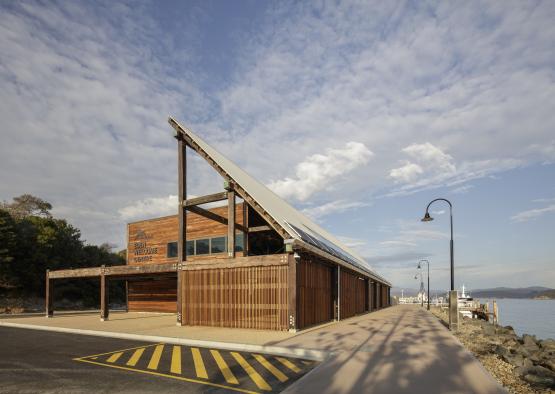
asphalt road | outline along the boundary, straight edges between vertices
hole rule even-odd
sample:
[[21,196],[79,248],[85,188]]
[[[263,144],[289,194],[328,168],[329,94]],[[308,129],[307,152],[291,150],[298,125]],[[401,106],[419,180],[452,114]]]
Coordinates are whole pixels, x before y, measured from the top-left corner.
[[13,328],[0,327],[0,393],[65,393],[140,392],[221,393],[244,392],[279,392],[316,366],[313,361],[231,351],[141,342],[117,339]]

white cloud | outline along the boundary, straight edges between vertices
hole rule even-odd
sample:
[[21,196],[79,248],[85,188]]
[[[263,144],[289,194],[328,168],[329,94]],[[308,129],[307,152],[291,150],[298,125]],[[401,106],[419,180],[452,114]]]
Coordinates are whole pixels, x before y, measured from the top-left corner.
[[311,207],[303,209],[302,212],[308,216],[316,220],[328,215],[345,212],[345,211],[362,207],[370,205],[368,203],[342,200],[332,201],[319,206]]
[[394,179],[397,182],[401,182],[406,183],[414,181],[417,177],[423,173],[424,171],[420,165],[413,163],[407,163],[401,167],[390,170],[390,177]]
[[[176,193],[176,151],[165,117],[171,114],[188,125],[219,150],[264,183],[274,182],[289,199],[323,205],[337,201],[366,201],[368,196],[408,194],[445,185],[461,192],[471,180],[486,177],[520,166],[553,161],[555,112],[554,58],[555,3],[448,3],[400,5],[392,2],[342,3],[330,8],[313,2],[269,5],[250,28],[229,31],[229,37],[238,37],[229,55],[214,59],[215,50],[206,33],[212,24],[184,12],[177,27],[164,19],[156,19],[146,6],[119,2],[13,3],[0,4],[0,200],[30,191],[67,210],[87,238],[99,243],[125,237],[119,209],[133,201]],[[296,163],[307,161],[316,152],[341,148],[346,141],[356,141],[373,150],[377,159],[334,177],[342,169],[324,168],[325,176],[334,178],[335,188],[312,169],[298,177]],[[195,193],[204,194],[222,183],[191,154],[189,182]],[[79,211],[107,213],[90,220],[76,215]],[[198,58],[216,60],[214,69],[199,67]]]
[[511,217],[511,221],[522,222],[537,218],[546,214],[555,212],[555,204],[553,204],[543,208],[534,209],[523,211]]
[[122,219],[127,220],[131,219],[155,217],[176,214],[178,205],[178,200],[176,195],[170,195],[166,197],[152,197],[137,201],[118,210],[119,213]]
[[457,166],[453,157],[432,144],[427,142],[423,144],[413,144],[403,148],[402,152],[408,155],[414,162],[406,162],[403,166],[390,170],[389,175],[399,186],[385,195],[391,196],[409,194],[432,188],[447,186],[463,185],[454,190],[458,193],[465,192],[473,186],[463,184],[474,179],[486,177],[498,172],[521,166],[523,161],[515,159],[464,161]]
[[373,154],[364,144],[350,141],[346,143],[344,148],[340,149],[327,149],[325,154],[315,154],[308,157],[295,167],[295,177],[287,177],[281,180],[271,182],[268,186],[279,195],[285,198],[293,198],[303,202],[315,193],[322,190],[332,188],[336,179],[347,174],[357,168],[367,163]]

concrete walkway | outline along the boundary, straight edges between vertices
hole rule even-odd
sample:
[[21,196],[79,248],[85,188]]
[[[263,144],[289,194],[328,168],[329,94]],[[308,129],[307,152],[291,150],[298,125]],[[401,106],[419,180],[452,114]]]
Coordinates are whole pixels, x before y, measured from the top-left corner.
[[176,327],[174,315],[130,313],[112,313],[108,322],[100,322],[98,314],[90,315],[66,315],[52,318],[36,317],[0,319],[0,323],[4,322],[57,327],[97,330],[200,340],[319,350],[331,353],[322,364],[286,390],[287,393],[412,393],[506,393],[481,366],[481,365],[435,317],[418,306],[401,305],[295,334],[285,332],[199,327]]
[[333,352],[331,356],[319,367],[285,391],[285,393],[325,393],[329,394],[354,393],[502,393],[507,393],[485,370],[482,366],[433,315],[417,306],[399,305],[310,332],[304,333],[278,343],[281,346],[300,346]]

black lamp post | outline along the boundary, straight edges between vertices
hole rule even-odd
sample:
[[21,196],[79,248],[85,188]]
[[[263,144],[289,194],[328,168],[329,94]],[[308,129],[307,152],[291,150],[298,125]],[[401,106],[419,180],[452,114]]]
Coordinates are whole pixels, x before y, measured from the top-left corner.
[[422,269],[422,265],[421,263],[425,262],[427,265],[427,310],[430,310],[430,284],[429,265],[429,261],[424,259],[423,259],[419,261],[417,269]]
[[453,232],[453,226],[452,205],[449,200],[443,198],[439,198],[431,201],[427,206],[424,218],[420,220],[424,222],[428,222],[433,220],[429,213],[429,208],[431,204],[437,201],[444,201],[449,204],[450,210],[450,256],[451,286],[450,290],[453,291],[454,289],[454,255]]

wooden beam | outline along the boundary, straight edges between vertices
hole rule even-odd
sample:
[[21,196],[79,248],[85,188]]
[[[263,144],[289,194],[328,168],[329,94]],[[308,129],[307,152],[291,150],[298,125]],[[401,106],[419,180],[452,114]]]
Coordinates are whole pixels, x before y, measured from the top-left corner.
[[49,274],[49,270],[46,270],[46,286],[45,303],[46,317],[51,318],[53,315],[53,281],[50,279]]
[[289,331],[295,332],[297,329],[297,262],[294,256],[294,253],[289,253],[288,256],[288,305],[289,327]]
[[337,321],[338,319],[338,300],[339,302],[338,295],[338,288],[339,290],[338,281],[338,271],[337,267],[334,267],[332,273],[332,306],[333,310],[332,312],[333,320]]
[[104,273],[104,266],[102,266],[102,270],[100,278],[100,294],[100,317],[101,321],[106,321],[109,317],[109,287],[108,282]]
[[96,277],[100,276],[101,272],[100,267],[93,267],[91,268],[67,269],[62,270],[50,271],[49,274],[49,278],[52,279],[75,278],[80,277]]
[[235,257],[235,225],[236,219],[235,210],[235,192],[232,188],[227,192],[228,202],[228,237],[227,239],[228,257],[233,258]]
[[179,275],[179,268],[186,260],[186,210],[185,206],[186,194],[187,193],[186,188],[187,184],[186,179],[187,166],[186,153],[186,143],[180,134],[177,136],[178,142],[178,247],[177,284],[176,310],[177,318],[177,325],[182,325],[182,293],[181,288],[182,284],[181,279],[182,275]]
[[276,254],[274,255],[265,255],[244,257],[240,256],[233,259],[211,259],[200,262],[194,261],[190,261],[187,265],[182,267],[182,271],[193,270],[193,271],[200,270],[213,270],[225,268],[263,267],[288,265],[288,259],[287,254]]
[[173,263],[164,263],[162,264],[125,265],[102,267],[98,267],[74,269],[69,269],[53,271],[49,271],[48,276],[50,280],[54,279],[75,278],[100,277],[103,271],[105,276],[116,277],[123,280],[123,277],[132,277],[151,274],[166,273],[175,272],[177,268],[177,264]]
[[185,200],[185,203],[184,203],[186,207],[200,205],[213,202],[222,201],[227,199],[227,192],[219,192],[221,193],[217,193],[198,197]]
[[[185,129],[172,118],[168,119],[169,124],[173,127],[177,134],[183,137],[189,147],[194,150],[202,157],[225,179],[232,180],[231,176],[212,159],[208,153],[204,151],[201,147],[188,136]],[[235,183],[234,188],[238,195],[250,205],[255,211],[261,215],[282,238],[287,239],[292,236],[287,231],[253,199],[239,184]]]
[[198,206],[187,206],[186,208],[187,210],[196,214],[223,224],[227,225],[228,221],[227,218],[224,217],[206,209],[202,208]]
[[261,226],[257,226],[248,228],[248,232],[251,233],[256,232],[269,231],[273,229],[269,226],[265,225]]

